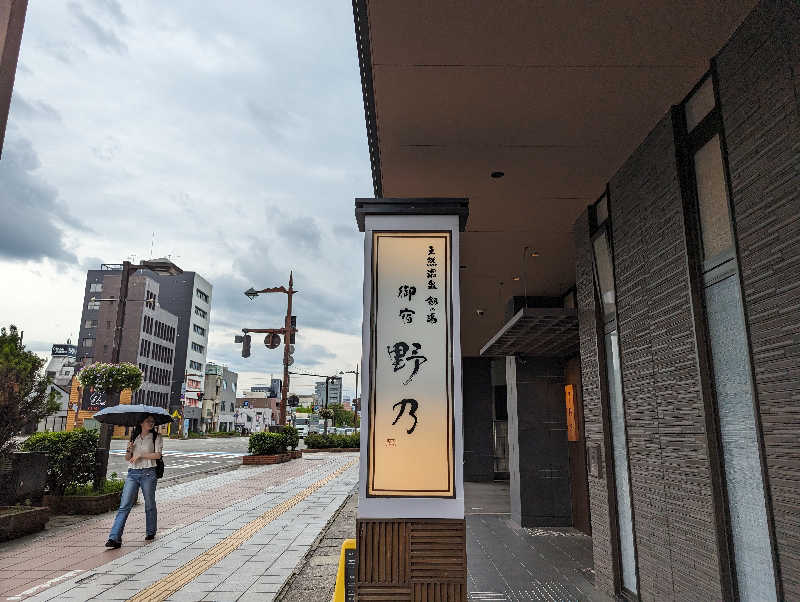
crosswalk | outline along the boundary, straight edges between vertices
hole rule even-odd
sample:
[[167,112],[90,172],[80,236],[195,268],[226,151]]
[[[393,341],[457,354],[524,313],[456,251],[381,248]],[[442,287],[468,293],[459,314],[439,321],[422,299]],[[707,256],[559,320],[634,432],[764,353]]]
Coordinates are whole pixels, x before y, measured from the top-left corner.
[[[241,458],[246,453],[230,452],[196,451],[185,451],[165,450],[161,453],[164,457],[177,458],[183,457],[188,458],[228,459],[234,459]],[[117,450],[110,450],[110,454],[118,456],[125,456],[127,450],[121,449]]]

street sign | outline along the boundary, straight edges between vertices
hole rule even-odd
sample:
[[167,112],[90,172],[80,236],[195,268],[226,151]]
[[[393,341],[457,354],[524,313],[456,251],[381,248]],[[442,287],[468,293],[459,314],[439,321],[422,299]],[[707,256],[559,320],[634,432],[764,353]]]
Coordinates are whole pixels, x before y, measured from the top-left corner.
[[281,340],[279,335],[274,333],[266,335],[264,339],[264,343],[267,348],[272,349],[277,348],[280,344]]

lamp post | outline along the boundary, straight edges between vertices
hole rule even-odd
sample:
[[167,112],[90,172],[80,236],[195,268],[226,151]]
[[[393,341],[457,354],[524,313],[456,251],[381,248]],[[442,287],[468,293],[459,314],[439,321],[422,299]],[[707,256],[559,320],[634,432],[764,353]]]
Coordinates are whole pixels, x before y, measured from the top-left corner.
[[[358,395],[359,373],[359,364],[357,363],[355,370],[347,371],[340,371],[339,373],[340,375],[345,374],[355,374],[355,399],[358,399]],[[358,405],[360,410],[360,399]]]
[[[139,270],[149,270],[162,275],[177,275],[184,272],[170,261],[147,260],[135,265],[128,261],[123,261],[120,283],[119,300],[109,299],[94,299],[98,301],[118,301],[114,334],[112,342],[111,364],[119,364],[127,298],[130,276]],[[102,423],[96,456],[95,487],[99,488],[105,479],[108,466],[109,450],[114,426]]]
[[285,425],[286,417],[286,406],[289,387],[289,375],[291,335],[295,333],[296,329],[292,327],[292,305],[293,295],[299,291],[293,290],[293,274],[290,270],[289,286],[288,289],[284,286],[267,288],[260,290],[256,290],[252,287],[243,293],[250,299],[255,300],[260,294],[267,293],[283,293],[287,295],[287,311],[285,319],[285,324],[283,329],[243,329],[243,331],[250,332],[260,332],[275,333],[282,330],[284,338],[283,379],[281,393],[281,399],[279,421],[279,425]]

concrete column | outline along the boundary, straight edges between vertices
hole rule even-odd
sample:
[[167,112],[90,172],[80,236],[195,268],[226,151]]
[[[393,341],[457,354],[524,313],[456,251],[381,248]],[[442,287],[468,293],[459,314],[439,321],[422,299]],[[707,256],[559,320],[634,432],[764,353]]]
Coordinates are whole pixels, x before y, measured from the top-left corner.
[[506,374],[508,393],[508,425],[511,514],[514,521],[524,527],[567,526],[572,525],[569,467],[569,455],[566,431],[566,416],[564,400],[564,364],[559,360],[518,357],[506,357]]
[[494,476],[493,415],[493,394],[491,384],[491,360],[487,358],[466,357],[462,359],[463,367],[464,431],[464,481],[480,482],[493,480]]

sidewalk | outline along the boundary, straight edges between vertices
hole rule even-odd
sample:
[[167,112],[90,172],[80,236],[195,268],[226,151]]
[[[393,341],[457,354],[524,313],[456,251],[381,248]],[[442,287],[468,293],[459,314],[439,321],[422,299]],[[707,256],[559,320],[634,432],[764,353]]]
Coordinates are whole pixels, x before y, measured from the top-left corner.
[[358,481],[357,454],[315,454],[313,458],[295,460],[285,464],[237,470],[157,490],[160,532],[154,542],[145,542],[143,504],[133,509],[126,528],[122,549],[109,551],[103,547],[115,514],[108,514],[11,542],[0,547],[0,600],[126,600],[134,597],[138,600],[271,600]]

